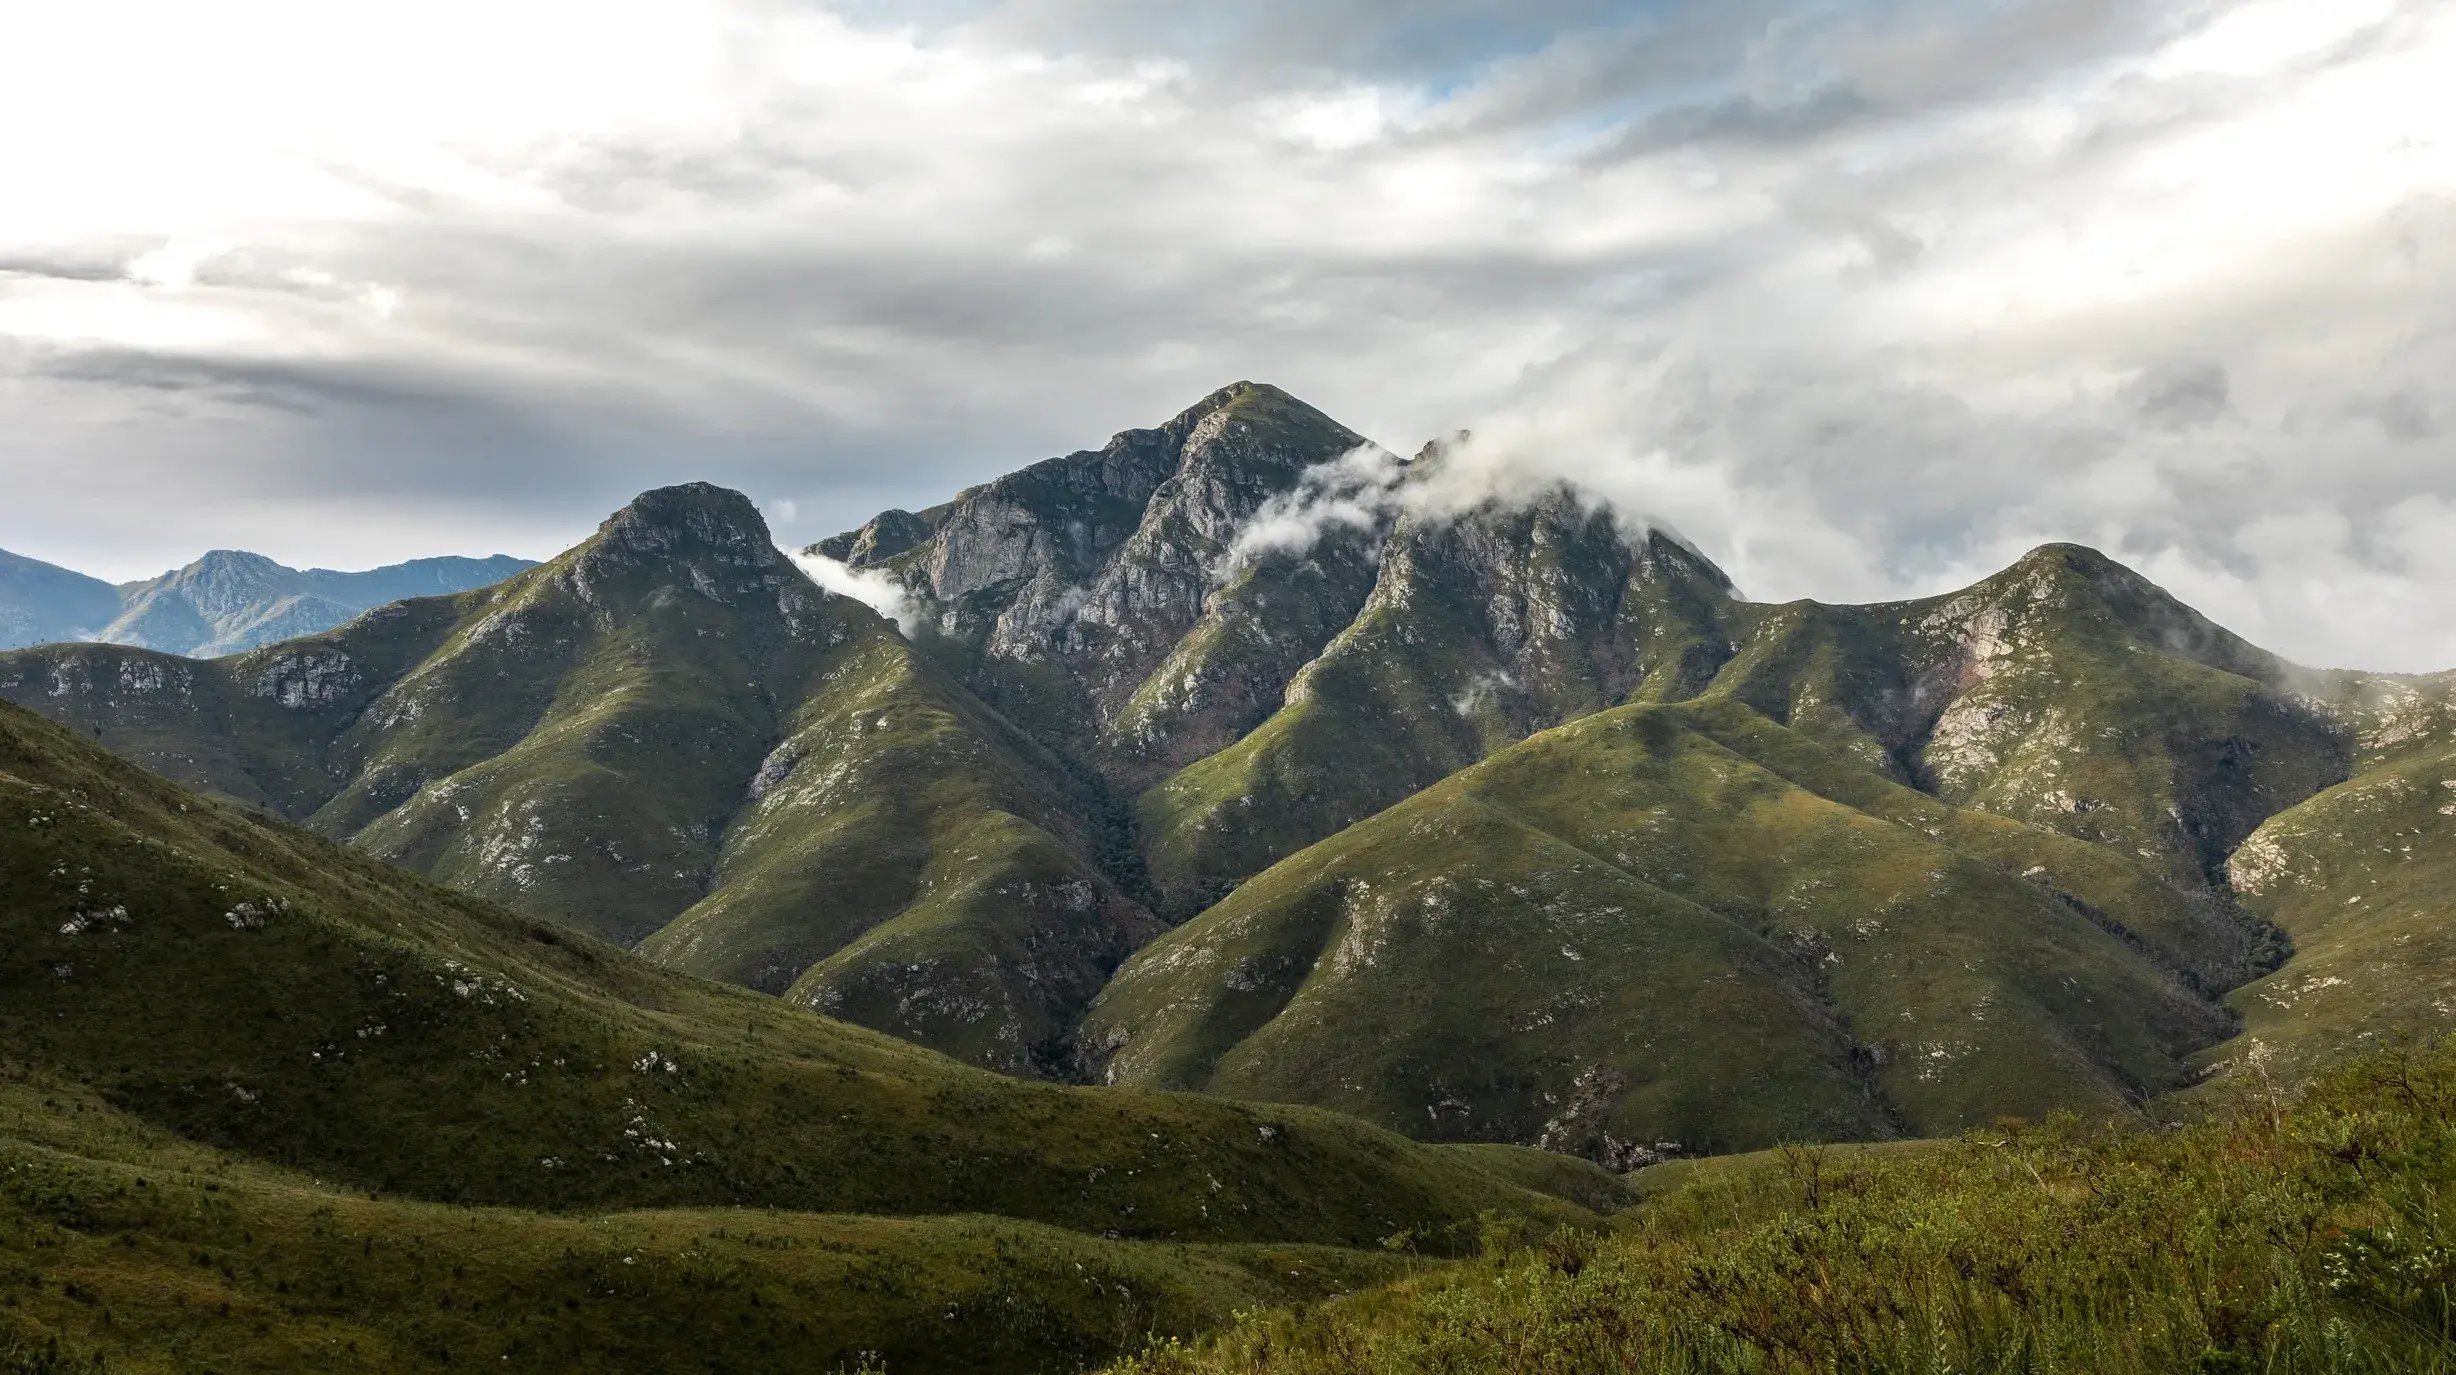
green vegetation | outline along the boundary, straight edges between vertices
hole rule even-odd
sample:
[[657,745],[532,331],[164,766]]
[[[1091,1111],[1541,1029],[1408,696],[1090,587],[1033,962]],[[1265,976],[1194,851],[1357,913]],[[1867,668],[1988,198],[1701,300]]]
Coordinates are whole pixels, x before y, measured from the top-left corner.
[[1101,981],[1156,925],[1095,863],[1098,808],[1048,754],[931,666],[866,606],[819,592],[774,548],[749,502],[716,488],[650,492],[565,556],[488,591],[401,604],[324,636],[202,664],[115,646],[51,646],[0,662],[0,694],[36,705],[166,776],[264,808],[461,890],[628,945],[675,967],[799,999],[996,1069],[1041,1068]]
[[[1008,474],[922,513],[891,512],[823,547],[909,594],[911,639],[851,600],[818,594],[774,549],[747,500],[705,485],[649,493],[566,556],[486,593],[398,605],[331,634],[209,664],[82,645],[0,656],[0,690],[175,778],[272,811],[466,892],[631,945],[655,962],[783,997],[1004,1072],[1188,1088],[1346,1108],[1424,1139],[1539,1141],[1611,1161],[1804,1137],[1887,1139],[2063,1105],[2125,1111],[2242,1058],[2248,1024],[2271,1074],[2299,1074],[2405,1027],[2456,1021],[2435,771],[2456,759],[2456,681],[2300,670],[2242,641],[2094,550],[2051,544],[1958,594],[1876,606],[1748,604],[1707,559],[1662,531],[1637,531],[1567,487],[1455,509],[1382,490],[1439,478],[1439,445],[1404,468],[1355,454],[1356,434],[1277,388],[1239,382],[1162,424]],[[1301,515],[1344,481],[1368,495]]]
[[119,1109],[181,1135],[352,1185],[452,1202],[568,1207],[734,1204],[898,1213],[990,1212],[1123,1235],[1371,1243],[1392,1231],[1519,1205],[1520,1192],[1469,1165],[1329,1115],[1052,1087],[963,1069],[930,1053],[738,990],[661,972],[575,933],[489,909],[312,837],[184,794],[13,708],[0,708],[0,881],[12,958],[0,971],[0,1048],[16,1062],[92,1085]]
[[[2185,1057],[2228,1034],[2229,1021],[2192,980],[2223,987],[2240,979],[2254,938],[2226,909],[2102,848],[1951,807],[1866,771],[1743,707],[1727,703],[1617,708],[1535,736],[1276,866],[1130,960],[1088,1014],[1083,1041],[1115,1082],[1329,1106],[1434,1139],[1535,1141],[1623,1165],[1664,1149],[1727,1150],[1798,1138],[1843,1139],[1948,1133],[2008,1112],[2122,1108],[2186,1081]],[[2120,930],[2092,914],[2117,902],[2136,919]]]
[[1694,645],[1729,589],[1721,573],[1660,534],[1631,546],[1611,517],[1560,491],[1527,507],[1483,507],[1456,519],[1402,521],[1382,556],[1378,585],[1355,618],[1287,687],[1285,705],[1243,738],[1176,773],[1144,794],[1139,805],[1149,867],[1167,913],[1190,916],[1281,858],[1359,821],[1525,735],[1623,701],[1644,684],[1668,692],[1691,671]]
[[1141,800],[1151,870],[1171,912],[1207,905],[1271,864],[1536,731],[1623,701],[1737,700],[1873,772],[1931,791],[1942,799],[2156,861],[2175,882],[2200,887],[2263,818],[2345,777],[2350,751],[2328,703],[2366,683],[2327,684],[2240,641],[2094,551],[2048,545],[1985,583],[1946,597],[1866,607],[1740,603],[1713,567],[1659,533],[1633,558],[1606,522],[1566,501],[1481,513],[1394,540],[1367,608],[1292,685],[1284,708],[1242,740],[1164,780]]
[[[1215,1347],[1161,1349],[1140,1370],[2385,1370],[2444,1365],[2448,1055],[2376,1060],[2289,1111],[2283,1097],[2351,1055],[2456,1024],[2456,680],[2300,670],[2246,644],[2095,551],[2050,545],[1959,594],[1880,606],[1754,605],[1676,538],[1629,529],[1567,488],[1463,509],[1362,498],[1290,547],[1323,483],[1438,474],[1438,445],[1398,477],[1337,422],[1273,388],[1240,382],[1180,415],[822,545],[910,596],[912,636],[795,570],[746,498],[702,484],[647,493],[564,556],[490,589],[387,606],[334,631],[207,663],[101,644],[0,654],[0,714],[0,1369],[591,1366],[1058,1370],[1398,1276],[1379,1294],[1247,1321]],[[1634,1227],[1429,1272],[1473,1240],[1593,1224],[1644,1195]],[[2215,1104],[2218,1119],[2177,1133],[1985,1125],[2070,1111],[2130,1126]],[[231,799],[209,804],[102,752]]]
[[[0,1084],[0,1340],[0,1370],[85,1369],[98,1358],[112,1371],[394,1371],[468,1368],[823,1371],[853,1367],[873,1352],[894,1372],[1073,1372],[1160,1334],[1190,1335],[1225,1324],[1235,1311],[1347,1292],[1409,1266],[1393,1252],[1302,1245],[1134,1243],[984,1216],[902,1219],[735,1209],[683,1209],[562,1215],[499,1207],[465,1208],[350,1192],[165,1136],[74,1089],[37,1076]],[[61,1366],[43,1366],[56,1341]]]
[[2249,907],[2282,928],[2293,940],[2297,956],[2280,970],[2239,990],[2230,1000],[2243,1016],[2244,1035],[2208,1059],[2273,1077],[2299,1078],[2339,1058],[2414,1034],[2456,1028],[2456,750],[2442,743],[2375,767],[2270,819],[2231,857],[2231,882]]
[[1376,1375],[1629,1371],[1760,1375],[1929,1371],[2169,1375],[2173,1372],[2273,1372],[2277,1375],[2418,1375],[2456,1370],[2456,1049],[2383,1055],[2333,1073],[2299,1101],[2254,1096],[2209,1122],[2177,1130],[2112,1132],[2067,1119],[2039,1127],[2005,1123],[1947,1142],[1881,1151],[1793,1148],[1689,1170],[1603,1237],[1558,1236],[1342,1300],[1244,1317],[1231,1331],[1191,1345],[1173,1341],[1117,1368],[1118,1375]]
[[868,1350],[902,1354],[909,1369],[1057,1370],[1125,1348],[1149,1331],[1197,1331],[1242,1306],[1350,1288],[1397,1265],[1388,1237],[1433,1253],[1469,1244],[1474,1218],[1492,1212],[1543,1227],[1582,1221],[1624,1196],[1610,1175],[1573,1161],[1442,1151],[1319,1111],[1045,1085],[991,1074],[752,993],[659,970],[583,935],[485,906],[298,830],[181,791],[14,707],[0,712],[0,1061],[0,1351],[37,1363],[50,1346],[131,1369],[443,1368],[499,1355],[550,1365],[613,1357],[675,1369],[820,1368]]

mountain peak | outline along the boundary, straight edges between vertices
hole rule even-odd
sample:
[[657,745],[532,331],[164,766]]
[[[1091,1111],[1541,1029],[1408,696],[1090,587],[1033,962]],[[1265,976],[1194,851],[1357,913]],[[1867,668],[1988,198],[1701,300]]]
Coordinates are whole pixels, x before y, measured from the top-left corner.
[[728,550],[771,547],[772,541],[767,524],[754,503],[742,493],[710,483],[696,482],[647,490],[603,522],[594,543],[601,548],[650,553],[665,552],[682,545],[711,546]]
[[802,582],[773,541],[768,525],[751,499],[738,492],[709,483],[689,483],[647,491],[608,518],[572,556],[566,579],[582,599],[603,610],[624,601],[601,602],[598,589],[612,582],[684,590],[730,605],[775,604],[775,588]]
[[2067,571],[2095,578],[2110,573],[2132,574],[2131,570],[2096,548],[2072,542],[2056,541],[2036,546],[2016,560],[2007,571],[2021,573]]
[[1281,422],[1340,430],[1347,429],[1288,390],[1253,381],[1234,381],[1179,411],[1163,430],[1184,430],[1222,413],[1257,422]]
[[2160,617],[2177,613],[2196,621],[2200,618],[2158,584],[2131,567],[2093,547],[2067,542],[2054,542],[2038,546],[1981,585],[2071,604],[2090,603],[2131,609],[2135,613],[2152,608]]
[[702,481],[653,488],[635,497],[614,519],[634,518],[656,522],[686,521],[704,516],[715,516],[730,523],[748,525],[765,532],[765,523],[753,502],[739,491]]
[[1239,405],[1261,407],[1305,404],[1283,389],[1271,384],[1240,379],[1214,391],[1180,414],[1189,416],[1205,414],[1220,409]]
[[251,551],[223,548],[208,551],[188,566],[189,571],[218,573],[228,571],[273,572],[292,571],[271,558]]

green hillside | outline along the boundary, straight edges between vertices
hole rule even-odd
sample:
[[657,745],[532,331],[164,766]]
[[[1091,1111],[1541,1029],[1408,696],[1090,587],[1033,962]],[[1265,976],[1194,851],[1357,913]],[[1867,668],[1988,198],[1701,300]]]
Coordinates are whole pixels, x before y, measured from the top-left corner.
[[1537,1141],[1624,1166],[1661,1150],[1733,1150],[1786,1140],[1935,1135],[2012,1113],[2036,1116],[2064,1107],[2119,1108],[2186,1081],[2184,1059],[2232,1029],[2210,997],[2271,957],[2262,936],[2220,904],[2112,851],[1949,806],[1875,775],[1736,704],[1621,707],[1536,736],[1284,861],[1134,957],[1093,1006],[1082,1041],[1112,1081],[1326,1105],[1434,1139]]
[[1224,1325],[1236,1311],[1349,1291],[1407,1268],[1390,1253],[1301,1244],[1128,1242],[980,1215],[904,1219],[737,1208],[684,1208],[557,1214],[507,1207],[446,1205],[348,1190],[169,1136],[69,1084],[15,1070],[0,1090],[0,1283],[0,1369],[160,1371],[357,1371],[624,1368],[668,1371],[849,1370],[876,1352],[893,1372],[1073,1372],[1161,1332],[1188,1336]]
[[2244,1020],[2244,1036],[2211,1060],[2250,1066],[2262,1074],[2300,1076],[2343,1056],[2417,1034],[2442,1034],[2456,1027],[2456,750],[2442,746],[2375,768],[2270,819],[2232,856],[2228,873],[2246,905],[2283,929],[2296,945],[2294,961],[2231,998]]
[[1378,584],[1358,616],[1289,685],[1284,706],[1242,739],[1171,776],[1143,796],[1140,809],[1148,865],[1167,910],[1190,915],[1274,861],[1366,817],[1533,731],[1617,704],[1645,685],[1674,694],[1702,667],[1690,652],[1729,594],[1721,572],[1663,535],[1630,541],[1613,518],[1563,490],[1524,507],[1488,505],[1455,519],[1403,521],[1383,553]]
[[1723,1163],[1658,1188],[1625,1226],[1599,1238],[1557,1237],[1332,1302],[1248,1315],[1226,1334],[1193,1344],[1170,1342],[1115,1368],[1119,1375],[1501,1375],[1505,1372],[1661,1371],[1693,1375],[1823,1371],[2090,1372],[2097,1375],[2259,1371],[2287,1375],[2440,1375],[2456,1369],[2456,1267],[2447,1243],[2456,1213],[2456,1050],[2376,1058],[2337,1072],[2300,1100],[2259,1098],[2188,1130],[2107,1133],[2068,1122],[2043,1128],[1991,1129],[1905,1151],[1786,1150]]
[[1482,510],[1413,540],[1403,530],[1383,560],[1381,584],[1362,614],[1293,683],[1285,707],[1238,743],[1182,770],[1145,794],[1141,803],[1150,868],[1171,906],[1200,908],[1272,863],[1531,733],[1623,701],[1737,700],[1862,764],[1954,803],[2099,843],[2160,863],[2177,882],[2205,885],[2260,820],[2345,777],[2352,761],[2331,686],[2236,639],[2093,550],[2050,545],[1970,590],[1920,601],[1862,607],[1738,602],[1714,568],[1662,534],[1628,542],[1610,521],[1559,497],[1530,507]]
[[262,807],[467,892],[632,945],[675,967],[782,994],[999,1069],[1032,1070],[1116,963],[1157,927],[1095,863],[1098,806],[1044,752],[928,664],[867,606],[819,591],[779,552],[747,499],[710,487],[648,493],[565,556],[486,591],[395,605],[326,635],[205,664],[100,644],[27,650],[0,663],[0,695],[37,705],[167,776]]
[[1316,1292],[1386,1270],[1378,1242],[1402,1232],[1452,1246],[1488,1210],[1548,1222],[1594,1216],[1551,1192],[1602,1202],[1615,1192],[1601,1172],[1422,1147],[1331,1114],[1036,1084],[987,1073],[749,992],[659,971],[591,938],[456,895],[300,831],[183,792],[16,708],[0,709],[0,1018],[1,1258],[26,1285],[0,1313],[0,1332],[123,1356],[129,1369],[238,1358],[256,1328],[297,1369],[358,1343],[358,1369],[451,1365],[474,1354],[685,1349],[659,1326],[716,1301],[751,1342],[735,1370],[834,1352],[929,1348],[944,1313],[978,1306],[988,1317],[914,1369],[964,1369],[963,1352],[999,1354],[991,1368],[1064,1369],[1060,1357],[1114,1350],[1145,1326],[1192,1330],[1244,1302]]

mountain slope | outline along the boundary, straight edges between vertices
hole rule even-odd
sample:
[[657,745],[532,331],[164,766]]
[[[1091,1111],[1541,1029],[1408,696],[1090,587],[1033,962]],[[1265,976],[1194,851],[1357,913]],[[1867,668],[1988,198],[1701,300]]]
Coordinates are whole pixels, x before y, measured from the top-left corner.
[[[652,1209],[582,1217],[430,1204],[323,1188],[304,1176],[161,1141],[88,1099],[49,1083],[0,1092],[13,1119],[0,1135],[0,1261],[13,1280],[10,1305],[0,1306],[0,1360],[12,1369],[105,1368],[115,1371],[387,1372],[503,1368],[737,1372],[857,1370],[871,1356],[898,1372],[1069,1374],[1138,1346],[1145,1334],[1192,1337],[1254,1307],[1314,1300],[1416,1268],[1390,1253],[1299,1244],[1125,1242],[993,1217],[883,1218],[752,1209]],[[128,1129],[99,1141],[98,1122]]]
[[[657,970],[572,931],[517,917],[299,832],[184,793],[15,708],[0,707],[0,862],[11,959],[0,970],[0,1042],[13,1062],[90,1085],[115,1107],[183,1136],[369,1187],[438,1200],[567,1208],[736,1203],[893,1213],[987,1212],[1127,1235],[1372,1241],[1386,1221],[1445,1216],[1512,1196],[1473,1168],[1334,1117],[1039,1085],[964,1068],[931,1053],[746,992]],[[1304,1173],[1318,1164],[1358,1194],[1350,1200],[1305,1197]]]
[[1793,1139],[1947,1134],[2006,1113],[2111,1107],[2186,1081],[2184,1058],[2230,1031],[2229,1020],[2191,985],[2228,986],[2248,974],[2255,941],[2224,908],[2099,848],[1954,808],[1880,779],[1734,703],[1614,709],[1535,736],[1278,865],[1134,957],[1093,1007],[1083,1040],[1115,1082],[1334,1106],[1429,1138],[1533,1141],[1625,1166],[1651,1148],[1730,1149]]
[[[970,490],[925,513],[887,512],[855,532],[818,544],[813,552],[891,576],[913,596],[934,649],[992,704],[1056,748],[1131,781],[1195,757],[1205,743],[1234,738],[1273,707],[1284,680],[1345,621],[1370,585],[1370,532],[1354,532],[1322,560],[1267,555],[1244,562],[1226,598],[1214,598],[1242,531],[1274,501],[1288,497],[1314,472],[1367,444],[1352,431],[1274,387],[1247,382],[1223,388],[1156,429],[1123,431],[1101,449],[1050,459]],[[1250,652],[1205,654],[1203,644],[1234,641]]]
[[0,551],[0,649],[89,638],[120,613],[120,593],[108,583],[47,563]]
[[1722,572],[1663,533],[1625,531],[1615,517],[1562,488],[1526,505],[1489,503],[1452,518],[1403,517],[1387,541],[1372,591],[1358,613],[1290,683],[1279,711],[1235,743],[1179,771],[1143,796],[1140,807],[1148,866],[1169,911],[1190,915],[1281,856],[1350,825],[1533,731],[1622,702],[1643,688],[1671,696],[1699,681],[1714,652],[1698,648],[1731,592]]
[[[1591,1216],[1519,1185],[1529,1179],[1608,1198],[1610,1179],[1423,1147],[1328,1114],[1049,1086],[992,1075],[770,999],[654,969],[576,932],[513,916],[292,829],[183,792],[14,707],[0,712],[0,1083],[0,1258],[16,1278],[0,1332],[110,1354],[125,1368],[446,1368],[495,1354],[546,1364],[667,1350],[667,1368],[771,1368],[892,1348],[915,1370],[1050,1369],[1115,1351],[1150,1325],[1192,1332],[1244,1301],[1304,1297],[1389,1271],[1374,1242],[1402,1229],[1457,1246],[1487,1208],[1543,1223]],[[714,1313],[742,1331],[733,1350],[671,1345]],[[913,1215],[918,1221],[784,1213],[778,1209]],[[950,1340],[949,1310],[975,1314]]]
[[1005,1070],[1033,1069],[1114,965],[1153,930],[1149,917],[1089,860],[1097,810],[1041,750],[930,665],[865,606],[818,590],[773,546],[755,509],[740,495],[701,485],[648,493],[556,561],[482,592],[396,604],[326,635],[203,664],[102,645],[33,650],[0,662],[0,695],[42,706],[162,773],[268,808],[466,891],[633,945],[674,966],[781,993]]
[[409,598],[453,593],[496,583],[534,565],[529,561],[499,555],[484,559],[432,558],[360,572],[290,569],[260,555],[219,549],[186,566],[150,580],[122,587],[122,610],[92,638],[194,657],[217,657],[328,630],[373,607]]
[[[1818,1131],[1886,1133],[2044,1103],[2123,1101],[2223,1058],[2221,994],[2274,971],[2312,919],[2239,898],[2228,867],[2260,827],[2340,785],[2456,738],[2444,684],[2298,669],[2240,640],[2101,553],[2051,544],[1960,593],[1872,606],[1749,603],[1698,550],[1571,487],[1494,494],[1441,443],[1404,462],[1274,387],[1237,383],[1157,427],[1019,470],[922,512],[891,511],[815,550],[893,588],[905,634],[797,574],[744,499],[703,487],[652,493],[565,557],[485,592],[396,604],[339,630],[206,665],[84,645],[0,656],[0,693],[94,732],[128,756],[533,914],[568,919],[671,965],[776,993],[1004,1070],[1063,1076],[1160,1012],[1112,989],[1114,1019],[1081,1017],[1122,961],[1163,928],[1211,909],[1253,927],[1283,975],[1315,969],[1333,892],[1549,883],[1565,911],[1643,913],[1765,1004],[1762,1045],[1729,1044],[1729,1073],[1805,1085],[1792,1108]],[[1505,1038],[1489,1076],[1460,1078],[1450,1122],[1413,1056],[1459,1031],[1436,1009],[1415,1026],[1367,980],[1351,985],[1388,1056],[1331,1086],[1245,1071],[1230,1052],[1287,1010],[1244,986],[1169,985],[1163,1002],[1195,1013],[1154,1079],[1342,1102],[1419,1133],[1575,1141],[1609,1155],[1661,1116],[1698,1140],[1763,1139],[1777,1118],[1604,1084],[1645,1070],[1617,1037],[1664,1015],[1624,970],[1621,990]],[[1801,940],[1832,935],[1839,907],[1794,930],[1768,914],[1793,885],[1897,897],[1868,855],[1948,877],[1968,920],[1940,911],[1906,951],[2025,932],[2048,943],[1985,977],[2034,1004],[2037,1057],[1940,1059],[1916,1092],[1879,1072],[1897,992],[1855,1006],[1800,969]],[[1611,807],[1688,809],[1725,887],[1627,869],[1578,816],[1542,817],[1541,790],[1624,773]],[[1523,804],[1440,790],[1540,733],[1639,706],[1677,707],[1678,764],[1637,766],[1611,734],[1556,736]],[[1512,983],[1520,909],[1495,898],[1486,950],[1421,936],[1424,980],[1467,958],[1465,1025],[1497,1026],[1556,973]],[[2108,1009],[2104,1038],[2034,981],[2068,955]],[[1803,832],[1721,811],[1720,772],[1753,778]],[[1640,960],[1650,928],[1634,922],[1609,964]],[[1288,887],[1273,867],[1301,857],[1315,878]],[[1867,836],[1870,850],[1806,844],[1827,834]]]
[[2410,1038],[2430,1039],[2456,1029],[2456,711],[2456,674],[2411,680],[2344,674],[2327,690],[2355,732],[2363,766],[2354,777],[2266,820],[2228,860],[2228,878],[2247,906],[2292,937],[2296,958],[2275,973],[2238,991],[2231,1000],[2244,1019],[2244,1036],[2206,1057],[2214,1064],[2277,1079],[2301,1078],[2337,1060]]
[[2456,1053],[2440,1047],[2368,1058],[2299,1095],[2279,1093],[2187,1129],[2142,1131],[2013,1126],[1898,1150],[1797,1149],[1644,1171],[1649,1203],[1613,1235],[1584,1242],[1556,1237],[1474,1265],[1449,1267],[1339,1302],[1245,1316],[1232,1331],[1198,1344],[1169,1343],[1115,1368],[1119,1375],[1395,1375],[1537,1371],[2085,1371],[2098,1375],[2239,1371],[2407,1375],[2456,1371],[2456,1274],[2441,1242],[2456,1220]]
[[1807,603],[1753,609],[1730,662],[1705,691],[1735,698],[1946,799],[2153,858],[2184,882],[2214,880],[2227,855],[2262,819],[2343,778],[2353,761],[2347,733],[2300,691],[2316,679],[2217,627],[2136,574],[2091,549],[2052,544],[1963,592],[1910,602],[1856,608]]
[[359,572],[290,569],[260,555],[222,549],[157,578],[118,586],[0,551],[0,650],[84,639],[131,645],[192,657],[214,657],[331,629],[374,607],[408,598],[452,593],[496,583],[534,565],[503,555],[485,559],[431,558]]
[[1564,492],[1531,506],[1489,507],[1393,539],[1367,609],[1298,675],[1279,714],[1240,741],[1166,779],[1141,799],[1149,868],[1171,911],[1197,910],[1264,866],[1531,732],[1626,700],[1736,699],[1878,771],[1954,802],[2156,859],[2179,882],[2211,884],[2229,852],[2265,817],[2345,777],[2352,758],[2344,727],[2309,694],[2321,679],[2242,643],[2096,552],[2050,545],[1976,587],[1949,596],[1867,607],[1740,602],[1714,566],[1659,532],[1632,538]]
[[1270,864],[1531,733],[1622,702],[1730,697],[1945,800],[2155,857],[2178,881],[2215,885],[2227,854],[2264,818],[2346,777],[2352,758],[2322,676],[2293,667],[2228,633],[2094,550],[2049,545],[1962,593],[1873,607],[1749,604],[1712,563],[1666,533],[1631,525],[1568,488],[1457,508],[1439,480],[1450,455],[1438,444],[1404,465],[1276,389],[1239,383],[1154,431],[1128,431],[1102,450],[1041,463],[918,515],[894,511],[816,550],[899,581],[922,610],[930,650],[1038,739],[1135,799],[1137,842],[1160,912],[1175,919],[1197,912]]

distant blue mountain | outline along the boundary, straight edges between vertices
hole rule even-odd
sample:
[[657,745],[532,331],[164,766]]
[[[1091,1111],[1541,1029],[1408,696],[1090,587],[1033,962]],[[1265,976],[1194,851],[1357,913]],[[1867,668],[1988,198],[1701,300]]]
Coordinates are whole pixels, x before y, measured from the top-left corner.
[[533,562],[507,556],[430,558],[358,572],[292,569],[255,553],[219,549],[160,577],[116,586],[61,567],[0,551],[0,650],[56,641],[99,640],[203,658],[236,653],[271,642],[330,629],[375,606],[412,597],[440,595],[492,584],[533,566]]

